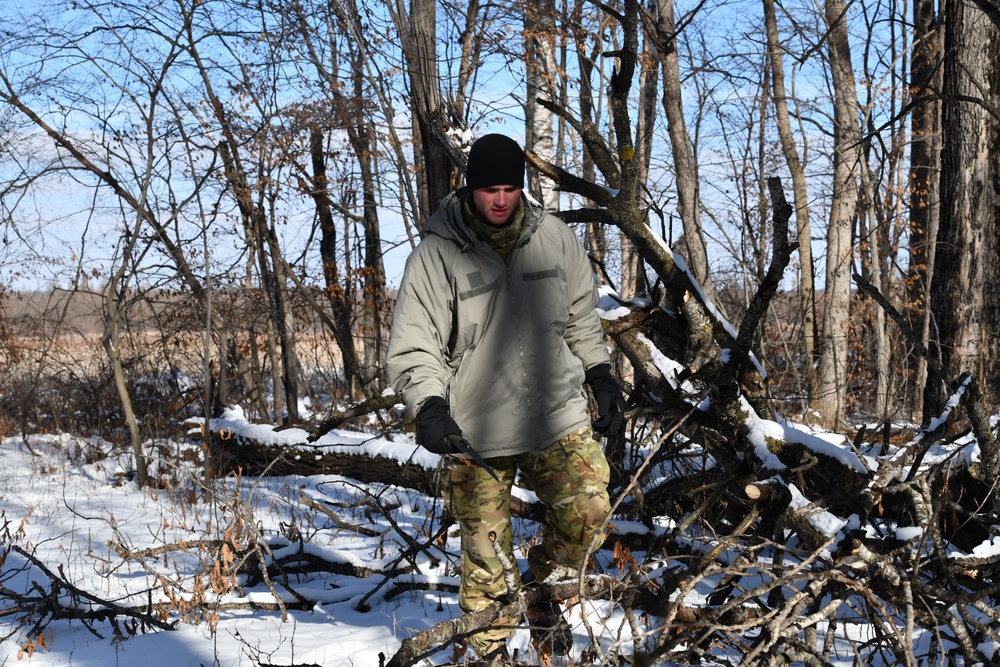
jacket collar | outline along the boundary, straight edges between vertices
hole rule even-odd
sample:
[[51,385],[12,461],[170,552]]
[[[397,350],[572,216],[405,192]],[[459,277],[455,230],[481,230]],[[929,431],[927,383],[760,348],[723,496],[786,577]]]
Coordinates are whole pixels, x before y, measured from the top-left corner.
[[[433,234],[453,241],[464,248],[476,243],[483,243],[469,226],[464,222],[462,214],[462,204],[469,191],[464,187],[452,192],[443,199],[438,209],[426,222],[423,230],[425,235]],[[521,235],[516,246],[520,246],[527,242],[537,229],[545,212],[540,208],[532,205],[522,192],[521,201],[524,212]]]

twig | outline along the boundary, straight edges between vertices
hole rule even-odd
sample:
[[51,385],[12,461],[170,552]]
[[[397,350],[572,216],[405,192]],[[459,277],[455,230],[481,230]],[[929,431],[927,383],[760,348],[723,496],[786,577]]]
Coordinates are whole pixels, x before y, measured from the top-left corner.
[[299,487],[299,503],[316,510],[322,513],[332,520],[337,527],[371,537],[379,536],[378,532],[366,527],[350,523],[340,518],[334,511],[324,504],[309,497],[305,493],[305,487]]
[[[100,618],[108,612],[114,615],[120,615],[136,619],[143,623],[165,630],[172,630],[176,629],[177,620],[168,623],[155,617],[148,608],[142,611],[133,608],[120,605],[100,598],[79,588],[62,577],[53,572],[42,562],[36,557],[18,545],[11,545],[11,550],[23,557],[40,570],[49,578],[53,585],[64,590],[73,596],[82,599],[106,609],[107,612],[93,611],[91,617]],[[73,611],[76,617],[80,617],[78,612]],[[58,595],[55,600],[58,604]]]
[[416,544],[400,554],[393,562],[388,569],[382,580],[370,591],[361,598],[355,607],[358,610],[364,612],[370,610],[366,602],[394,576],[395,566],[404,559],[412,561],[415,554],[428,548],[436,542],[452,525],[453,521],[443,521],[441,526],[427,541],[422,544]]
[[502,567],[504,580],[507,590],[507,599],[512,600],[516,595],[519,587],[517,581],[516,570],[504,551],[503,546],[495,531],[490,531],[489,538],[495,555],[499,561]]

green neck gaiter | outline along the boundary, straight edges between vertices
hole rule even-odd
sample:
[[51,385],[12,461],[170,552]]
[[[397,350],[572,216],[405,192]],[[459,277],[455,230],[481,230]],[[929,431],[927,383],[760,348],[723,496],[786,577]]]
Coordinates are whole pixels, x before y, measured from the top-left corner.
[[471,191],[464,199],[462,207],[464,220],[480,239],[487,243],[505,262],[518,241],[522,227],[524,214],[523,200],[519,200],[510,221],[502,226],[493,225],[484,220],[474,209]]

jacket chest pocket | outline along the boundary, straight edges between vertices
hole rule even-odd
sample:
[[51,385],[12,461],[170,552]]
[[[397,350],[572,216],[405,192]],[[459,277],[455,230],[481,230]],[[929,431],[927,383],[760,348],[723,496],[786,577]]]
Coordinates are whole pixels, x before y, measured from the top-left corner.
[[527,271],[522,274],[524,300],[532,321],[547,328],[555,329],[558,334],[562,334],[566,326],[568,301],[568,289],[566,275],[560,266],[534,271]]
[[457,362],[464,354],[477,346],[488,324],[495,313],[497,306],[497,296],[503,279],[502,275],[484,276],[482,269],[473,269],[457,281],[457,297],[453,319],[452,331],[451,356]]

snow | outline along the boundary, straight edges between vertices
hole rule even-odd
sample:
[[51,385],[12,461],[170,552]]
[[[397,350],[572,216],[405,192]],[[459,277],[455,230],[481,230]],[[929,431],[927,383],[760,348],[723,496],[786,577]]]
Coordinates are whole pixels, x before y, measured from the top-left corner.
[[622,304],[617,294],[608,285],[599,285],[599,301],[596,310],[600,318],[604,320],[616,320],[629,315],[630,309]]
[[[63,436],[29,436],[26,445],[19,437],[0,440],[0,511],[12,534],[20,525],[25,533],[16,543],[53,569],[58,568],[75,586],[122,605],[141,605],[148,599],[168,601],[156,577],[173,583],[174,591],[186,596],[207,554],[193,547],[142,561],[122,559],[108,544],[123,543],[132,551],[183,541],[193,544],[212,535],[214,522],[227,522],[228,502],[241,502],[252,509],[266,538],[281,543],[282,523],[294,522],[311,537],[308,543],[274,547],[275,556],[299,552],[321,556],[325,560],[373,568],[390,561],[390,548],[383,558],[374,558],[371,538],[326,526],[323,517],[306,516],[295,500],[302,485],[313,495],[347,500],[349,484],[336,477],[228,480],[220,484],[216,503],[181,498],[180,485],[174,490],[140,490],[119,475],[123,469],[116,457],[87,462],[84,452],[111,445]],[[213,635],[209,623],[180,622],[174,631],[154,631],[116,638],[109,623],[94,623],[97,637],[78,622],[55,621],[46,635],[47,648],[27,646],[28,638],[19,635],[16,617],[0,617],[0,631],[17,639],[0,643],[0,664],[93,666],[138,665],[145,667],[258,664],[378,665],[378,653],[392,655],[411,628],[422,628],[459,613],[453,597],[437,612],[438,597],[421,594],[385,602],[375,596],[367,614],[354,609],[357,602],[377,588],[382,576],[346,580],[331,573],[313,572],[293,578],[292,588],[320,602],[309,611],[290,611],[284,623],[279,612],[223,611]],[[31,567],[14,551],[5,560],[0,580],[8,590],[28,590],[31,581],[47,581],[39,569]],[[272,593],[262,585],[209,598],[222,603],[275,603]],[[233,411],[222,418],[239,433],[269,432],[269,427],[252,428]],[[384,441],[371,445],[382,450],[413,448]],[[270,434],[273,442],[288,442],[289,430]],[[343,433],[333,437],[348,442],[363,439],[360,434]],[[457,578],[432,575],[423,579],[457,584]],[[422,520],[423,502],[406,500]],[[286,603],[295,600],[291,593],[279,588]]]
[[991,660],[993,660],[1000,646],[1000,642],[990,639],[985,641],[978,646],[978,649],[982,652],[984,656]]
[[1000,536],[993,536],[976,546],[971,553],[966,555],[955,553],[950,554],[952,558],[958,559],[967,558],[984,558],[1000,556]]
[[[840,434],[813,431],[807,427],[789,423],[782,423],[780,431],[776,436],[785,440],[790,443],[800,444],[808,448],[812,452],[832,458],[861,474],[867,473],[866,465],[850,447],[848,439]],[[869,465],[874,465],[874,461]]]
[[[80,589],[123,606],[143,606],[149,599],[169,604],[172,595],[190,600],[196,582],[219,552],[198,547],[199,540],[219,538],[234,526],[235,509],[252,518],[275,558],[283,558],[288,580],[278,577],[276,589],[287,605],[297,602],[292,590],[316,602],[307,610],[289,610],[284,622],[268,587],[239,575],[237,588],[216,594],[209,588],[205,601],[222,605],[216,619],[170,612],[175,631],[149,629],[117,637],[110,622],[94,622],[94,634],[78,621],[51,621],[42,646],[23,634],[15,616],[0,617],[0,634],[12,637],[0,645],[0,664],[90,667],[133,665],[145,667],[226,666],[261,664],[311,664],[335,667],[379,664],[381,654],[388,660],[410,634],[458,616],[458,536],[454,529],[444,544],[416,557],[416,568],[387,580],[384,574],[407,546],[406,538],[425,541],[440,511],[440,500],[387,484],[365,484],[333,475],[218,480],[212,503],[193,490],[201,469],[184,454],[200,451],[199,443],[159,443],[160,453],[151,467],[155,474],[171,478],[170,489],[140,490],[121,474],[132,467],[127,453],[109,443],[65,436],[32,436],[0,440],[0,510],[15,543]],[[438,457],[416,449],[408,437],[385,438],[346,430],[331,431],[315,445],[325,450],[359,452],[434,466]],[[598,601],[588,604],[586,625],[579,604],[568,611],[580,650],[589,643],[588,624],[603,648],[632,642],[629,620],[620,611]],[[240,410],[233,408],[210,426],[289,447],[305,433],[248,423]],[[12,550],[0,570],[0,587],[29,592],[33,580],[49,588],[47,577]],[[314,500],[330,503],[345,522],[377,532],[377,537],[334,525],[323,515],[297,503],[300,492]],[[132,553],[182,542],[188,547],[152,557],[123,559],[111,545],[119,544]],[[509,645],[526,655],[532,650],[527,628],[521,627]],[[527,544],[536,528],[518,519],[515,542]],[[295,570],[295,562],[312,557],[333,565]],[[649,534],[640,523],[622,522],[621,533]],[[452,655],[446,649],[419,664],[440,664]],[[391,506],[396,529],[379,510]],[[274,609],[236,609],[251,603]],[[526,567],[523,551],[518,550],[518,567]],[[531,492],[518,492],[525,501],[536,500]]]
[[901,526],[896,528],[895,533],[896,538],[903,541],[908,541],[918,539],[924,534],[924,528],[919,526]]
[[[684,369],[681,364],[665,355],[644,334],[639,333],[636,340],[646,346],[652,362],[654,366],[668,382],[672,387],[680,389],[686,396],[696,396],[699,392],[689,380],[678,384],[677,375]],[[697,405],[700,410],[707,410],[709,405],[708,399],[698,399],[697,401],[687,400],[693,405]]]
[[[815,508],[809,511],[807,519],[811,526],[826,537],[836,538],[855,521],[838,517],[826,510]],[[792,499],[790,505],[794,510],[804,510],[810,507],[810,502],[793,483],[788,485]]]
[[[168,605],[173,631],[148,628],[131,634],[120,616],[121,635],[107,622],[51,621],[41,645],[13,615],[0,616],[0,665],[135,665],[145,667],[315,664],[330,667],[376,665],[393,655],[411,634],[462,614],[458,606],[459,539],[455,528],[409,563],[400,557],[413,541],[425,542],[439,525],[442,500],[384,482],[366,483],[335,475],[224,479],[213,482],[214,500],[208,501],[200,490],[199,442],[149,441],[150,473],[167,483],[157,490],[139,490],[126,476],[133,467],[129,450],[99,440],[61,435],[32,435],[0,439],[0,533],[81,590],[123,606],[141,607],[151,601]],[[241,409],[233,407],[206,425],[214,432],[288,449],[292,458],[331,452],[357,454],[436,469],[441,458],[415,446],[411,435],[335,429],[309,444],[306,430],[250,423]],[[672,540],[674,550],[647,562],[641,553],[632,554],[644,567],[644,578],[653,584],[690,563],[689,554],[707,554],[720,544],[719,536],[695,526],[677,535],[682,516],[655,516],[648,525],[622,517],[614,520],[613,531],[635,543]],[[271,558],[281,560],[286,576],[273,576],[274,590],[241,571],[231,587],[204,592],[205,611],[184,614],[178,601],[190,601],[220,558],[218,547],[198,546],[231,533],[240,548],[247,546],[251,533],[260,534]],[[766,448],[770,437],[798,444],[863,473],[867,468],[844,436],[820,432],[792,423],[761,419],[744,400],[749,441],[767,471],[786,467]],[[629,618],[616,606],[595,600],[567,611],[577,640],[572,664],[601,664],[581,661],[580,651],[594,639],[599,652],[633,647],[633,632],[649,633],[648,619]],[[843,518],[813,504],[796,486],[789,484],[792,508],[805,514],[812,528],[832,539],[821,559],[828,561],[842,537],[861,528],[875,538],[873,523],[862,524],[857,514]],[[23,593],[50,587],[47,575],[14,550],[0,564],[0,587]],[[925,463],[974,458],[979,450],[974,440],[964,439],[929,449]],[[723,576],[719,569],[684,592],[670,592],[691,607],[705,604]],[[526,550],[537,537],[537,524],[520,518],[514,521],[516,565],[524,571]],[[839,613],[838,641],[863,642],[874,630]],[[764,554],[744,572],[741,587],[764,585],[775,576]],[[966,555],[949,549],[949,558],[1000,556],[1000,537],[992,537]],[[921,540],[925,528],[884,523],[881,531],[903,541]],[[680,365],[649,347],[657,368],[673,381]],[[529,657],[533,651],[527,629],[521,626],[509,646]],[[712,557],[720,567],[733,567],[742,552],[727,547]],[[342,524],[300,503],[300,495],[331,507]],[[276,607],[276,594],[286,605],[297,606],[296,593],[311,601],[309,609],[289,609],[284,620]],[[618,574],[611,553],[594,554],[598,570]],[[446,648],[418,664],[429,667],[450,661],[452,650]],[[143,558],[120,555],[182,543],[187,545]],[[838,667],[853,664],[854,647],[831,659]],[[692,459],[709,468],[714,463],[691,442]],[[709,404],[688,384],[691,405],[706,410]],[[663,480],[677,473],[666,467],[651,471],[651,479]],[[531,491],[516,487],[515,495],[529,504],[538,500]],[[786,565],[797,558],[794,538],[787,543]],[[979,647],[988,658],[997,652],[997,644],[987,641]],[[712,657],[739,659],[723,646]],[[60,600],[71,604],[72,596],[63,591]],[[928,642],[926,635],[915,635],[914,642]]]
[[[904,457],[921,443],[928,434],[932,434],[947,422],[952,412],[960,405],[962,397],[967,390],[969,383],[973,379],[970,375],[953,393],[948,399],[941,413],[937,416],[930,419],[927,427],[905,446],[899,448],[888,460],[894,461]],[[945,457],[955,453],[955,447],[935,445],[924,458],[924,465],[940,462]],[[970,438],[965,438],[956,444],[960,447],[973,442],[974,450],[966,453],[969,462],[978,458],[978,445]],[[898,472],[897,479],[908,473],[909,469],[905,467]],[[873,478],[872,483],[876,482]]]
[[[187,600],[218,552],[198,547],[198,541],[221,537],[234,527],[237,510],[261,533],[274,558],[282,559],[288,578],[275,577],[276,591],[287,605],[296,605],[294,591],[314,602],[309,609],[290,609],[284,621],[270,589],[241,575],[233,589],[206,593],[206,602],[219,604],[217,618],[171,612],[174,631],[150,629],[116,636],[110,622],[95,622],[91,633],[80,621],[51,621],[42,647],[24,633],[15,616],[0,616],[0,633],[11,638],[0,645],[0,664],[89,667],[126,664],[144,667],[269,665],[378,666],[382,655],[388,660],[413,633],[462,614],[458,606],[458,536],[453,528],[440,545],[421,553],[408,571],[385,577],[411,540],[425,541],[438,524],[441,500],[385,483],[366,484],[336,475],[217,479],[212,503],[194,489],[201,471],[190,454],[201,450],[198,442],[146,442],[154,474],[170,481],[169,489],[140,490],[122,475],[132,467],[128,452],[105,442],[59,434],[0,439],[0,519],[17,544],[79,588],[123,606],[143,606],[149,599],[169,604],[172,595]],[[253,435],[273,444],[310,451],[364,452],[371,456],[435,467],[439,458],[414,447],[410,436],[381,436],[350,430],[334,430],[312,445],[303,445],[304,431],[252,424],[235,408],[210,424],[213,429]],[[595,638],[599,651],[632,649],[635,632],[647,633],[646,619],[629,618],[615,605],[594,599],[571,607],[567,615],[577,637],[573,664],[601,664],[581,661],[579,652]],[[644,579],[654,583],[690,560],[685,554],[707,553],[720,543],[717,535],[696,530],[672,537],[678,556],[645,561],[641,553],[632,554],[644,565]],[[843,518],[816,507],[792,484],[792,508],[805,511],[812,527],[835,540],[861,526],[857,515]],[[0,569],[0,587],[30,592],[33,580],[48,588],[47,576],[12,551]],[[680,517],[658,516],[648,526],[623,518],[615,519],[613,531],[636,542],[651,541],[674,534]],[[800,433],[793,426],[755,418],[754,437],[793,435],[817,450],[840,451],[847,445],[828,435]],[[685,606],[703,605],[718,585],[721,571],[701,579],[682,595]],[[537,535],[536,525],[518,518],[514,527],[518,568],[525,568],[525,550]],[[764,585],[773,577],[766,554],[745,571],[741,586]],[[871,627],[844,617],[837,630],[854,643],[872,635]],[[134,552],[182,542],[189,546],[150,557],[124,559],[112,545]],[[336,526],[324,515],[298,503],[300,494],[331,506],[346,526]],[[528,657],[533,650],[527,629],[521,626],[509,646]],[[971,556],[1000,554],[1000,537],[979,545]],[[898,526],[894,535],[903,541],[922,537],[921,527]],[[447,648],[417,664],[428,667],[450,661],[453,652]],[[714,557],[721,566],[734,566],[740,552],[726,548]],[[600,571],[618,572],[608,552],[594,555]],[[846,648],[830,662],[845,667],[853,663],[853,651]],[[721,660],[739,657],[723,646],[713,656]],[[996,643],[981,644],[985,656],[996,654]],[[794,543],[789,543],[786,566],[796,559]],[[523,501],[535,501],[531,491],[517,490]]]
[[813,453],[831,458],[851,469],[863,474],[867,473],[866,465],[850,447],[847,438],[840,434],[825,432],[816,432],[808,427],[790,422],[761,419],[742,396],[740,398],[742,410],[748,415],[747,422],[749,429],[748,439],[754,447],[756,455],[764,463],[764,470],[781,470],[786,468],[769,450],[767,444],[768,439],[802,445]]
[[304,445],[310,433],[300,428],[290,428],[279,430],[273,425],[254,424],[248,421],[241,407],[226,408],[221,417],[211,420],[210,429],[227,437],[244,437],[268,446],[296,446],[306,452],[311,448],[318,453],[326,452],[370,455],[416,465],[429,469],[436,469],[441,457],[416,445],[412,435],[399,435],[391,439],[348,430],[334,429],[325,434],[309,445]]
[[[817,433],[807,427],[789,422],[781,422],[761,418],[741,395],[740,399],[741,410],[747,414],[748,440],[753,447],[756,455],[763,465],[763,470],[782,470],[786,467],[767,447],[768,438],[802,445],[817,454],[829,457],[862,474],[867,472],[866,465],[850,447],[845,436],[833,433]],[[710,398],[698,396],[699,392],[690,381],[677,382],[677,376],[684,368],[678,361],[665,356],[649,338],[640,333],[636,339],[646,346],[653,365],[670,384],[689,397],[688,402],[702,411],[708,411]],[[874,462],[870,461],[868,465],[873,466]]]
[[960,405],[961,398],[967,390],[969,384],[972,380],[972,376],[969,376],[956,390],[949,398],[942,413],[935,418],[931,419],[926,430],[932,432],[938,429],[942,424],[946,423],[951,412]]

